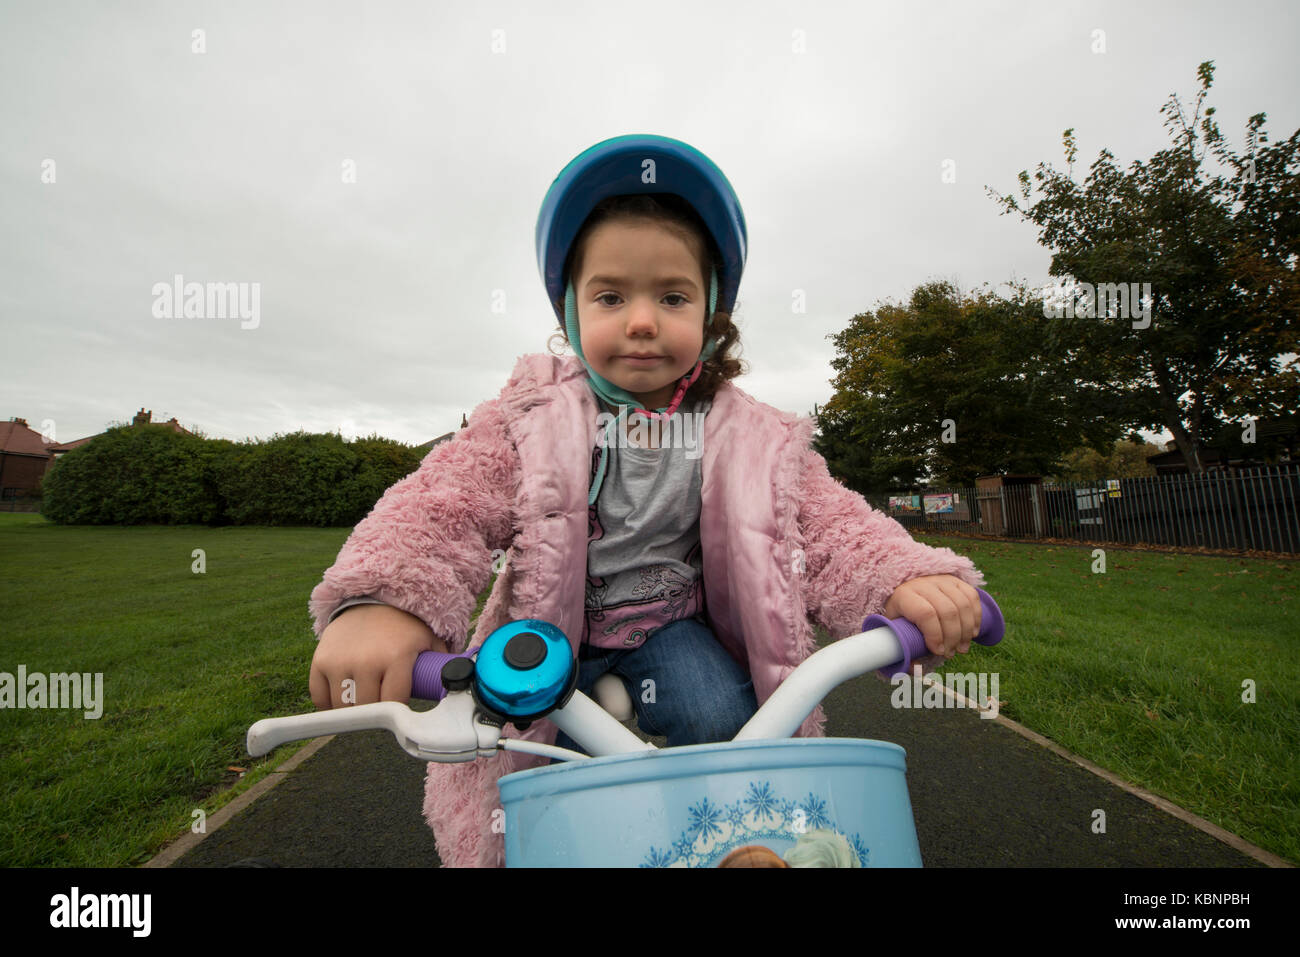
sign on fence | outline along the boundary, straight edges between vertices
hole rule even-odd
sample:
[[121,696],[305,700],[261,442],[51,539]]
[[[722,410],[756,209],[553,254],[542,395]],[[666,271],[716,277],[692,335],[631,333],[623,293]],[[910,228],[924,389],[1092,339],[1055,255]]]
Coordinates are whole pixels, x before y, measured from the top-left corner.
[[953,512],[954,495],[950,494],[938,494],[924,496],[924,510],[926,514],[949,513]]
[[[1076,488],[1074,492],[1076,503],[1076,510],[1080,513],[1099,512],[1102,507],[1104,499],[1103,490],[1099,488],[1089,487],[1087,488]],[[1078,521],[1080,525],[1102,524],[1102,519],[1099,514],[1087,515],[1080,514]]]

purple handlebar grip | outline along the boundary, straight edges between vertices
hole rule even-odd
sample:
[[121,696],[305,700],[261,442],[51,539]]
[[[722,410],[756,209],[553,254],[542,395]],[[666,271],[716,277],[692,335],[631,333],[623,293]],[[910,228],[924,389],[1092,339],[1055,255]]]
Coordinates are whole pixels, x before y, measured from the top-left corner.
[[442,669],[446,663],[455,658],[470,657],[475,654],[480,646],[476,645],[465,652],[457,654],[429,651],[420,652],[413,668],[411,697],[426,700],[441,701],[446,695],[441,678]]
[[[865,619],[861,630],[865,631],[884,626],[893,630],[904,653],[903,659],[878,671],[887,679],[897,674],[910,674],[913,659],[923,657],[929,653],[922,632],[911,622],[903,618],[889,619],[881,615],[873,615]],[[999,607],[990,595],[982,589],[977,589],[981,605],[981,622],[980,633],[972,640],[983,645],[994,645],[1001,641],[1005,632],[1005,622]]]

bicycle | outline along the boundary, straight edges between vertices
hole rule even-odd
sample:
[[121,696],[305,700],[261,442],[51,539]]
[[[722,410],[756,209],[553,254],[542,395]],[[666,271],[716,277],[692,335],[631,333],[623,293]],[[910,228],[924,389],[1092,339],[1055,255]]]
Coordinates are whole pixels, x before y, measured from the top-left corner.
[[[730,741],[661,749],[641,739],[589,697],[576,690],[577,668],[569,640],[557,626],[535,619],[516,620],[492,632],[472,658],[453,658],[440,672],[446,695],[431,711],[417,712],[395,701],[257,721],[246,736],[249,754],[257,757],[288,741],[359,730],[388,729],[407,753],[424,761],[463,762],[511,749],[562,761],[502,776],[498,783],[503,806],[506,866],[726,866],[741,850],[754,849],[774,867],[802,857],[856,866],[920,867],[921,859],[905,777],[905,750],[889,742],[849,738],[789,738],[828,693],[845,680],[877,670],[886,677],[910,673],[913,659],[928,654],[921,632],[909,621],[873,615],[864,620],[862,633],[836,641],[806,658]],[[507,721],[522,730],[543,716],[553,721],[591,755],[501,735]],[[1000,609],[989,594],[979,589],[982,613],[978,644],[994,645],[1006,629]],[[412,698],[430,697],[427,675],[417,659]]]

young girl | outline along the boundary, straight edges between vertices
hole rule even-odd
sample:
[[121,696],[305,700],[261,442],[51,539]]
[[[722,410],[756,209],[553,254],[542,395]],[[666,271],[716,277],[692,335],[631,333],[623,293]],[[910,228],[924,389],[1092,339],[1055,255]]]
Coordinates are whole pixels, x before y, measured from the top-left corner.
[[[746,255],[747,237],[742,209],[727,179],[709,159],[685,143],[659,136],[630,135],[599,142],[566,165],[548,191],[536,226],[539,268],[573,356],[524,355],[498,398],[481,403],[455,438],[434,448],[417,471],[391,487],[352,534],[310,599],[319,641],[309,681],[317,708],[409,698],[413,663],[422,650],[464,653],[470,616],[500,554],[506,559],[474,630],[474,645],[511,620],[537,617],[567,633],[579,662],[579,689],[589,694],[598,677],[613,672],[629,691],[641,729],[674,746],[730,739],[815,646],[811,619],[838,639],[858,632],[869,614],[907,617],[922,629],[933,663],[967,649],[980,626],[979,573],[967,558],[914,542],[902,527],[835,481],[810,445],[813,422],[759,403],[729,382],[743,371],[733,352],[740,336],[731,318]],[[512,751],[491,758],[460,764],[429,763],[424,812],[447,866],[500,866],[504,860],[497,778],[546,760]],[[508,724],[503,733],[551,744],[559,729],[541,720],[521,733]],[[799,736],[821,736],[824,714],[820,706],[803,722]]]

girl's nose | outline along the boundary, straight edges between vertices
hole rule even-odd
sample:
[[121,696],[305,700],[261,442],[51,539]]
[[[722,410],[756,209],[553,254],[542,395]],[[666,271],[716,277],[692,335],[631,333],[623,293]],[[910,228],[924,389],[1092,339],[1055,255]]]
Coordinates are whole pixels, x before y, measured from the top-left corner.
[[656,307],[653,301],[638,298],[631,302],[628,309],[627,322],[627,331],[628,335],[654,333],[657,329],[657,320]]

